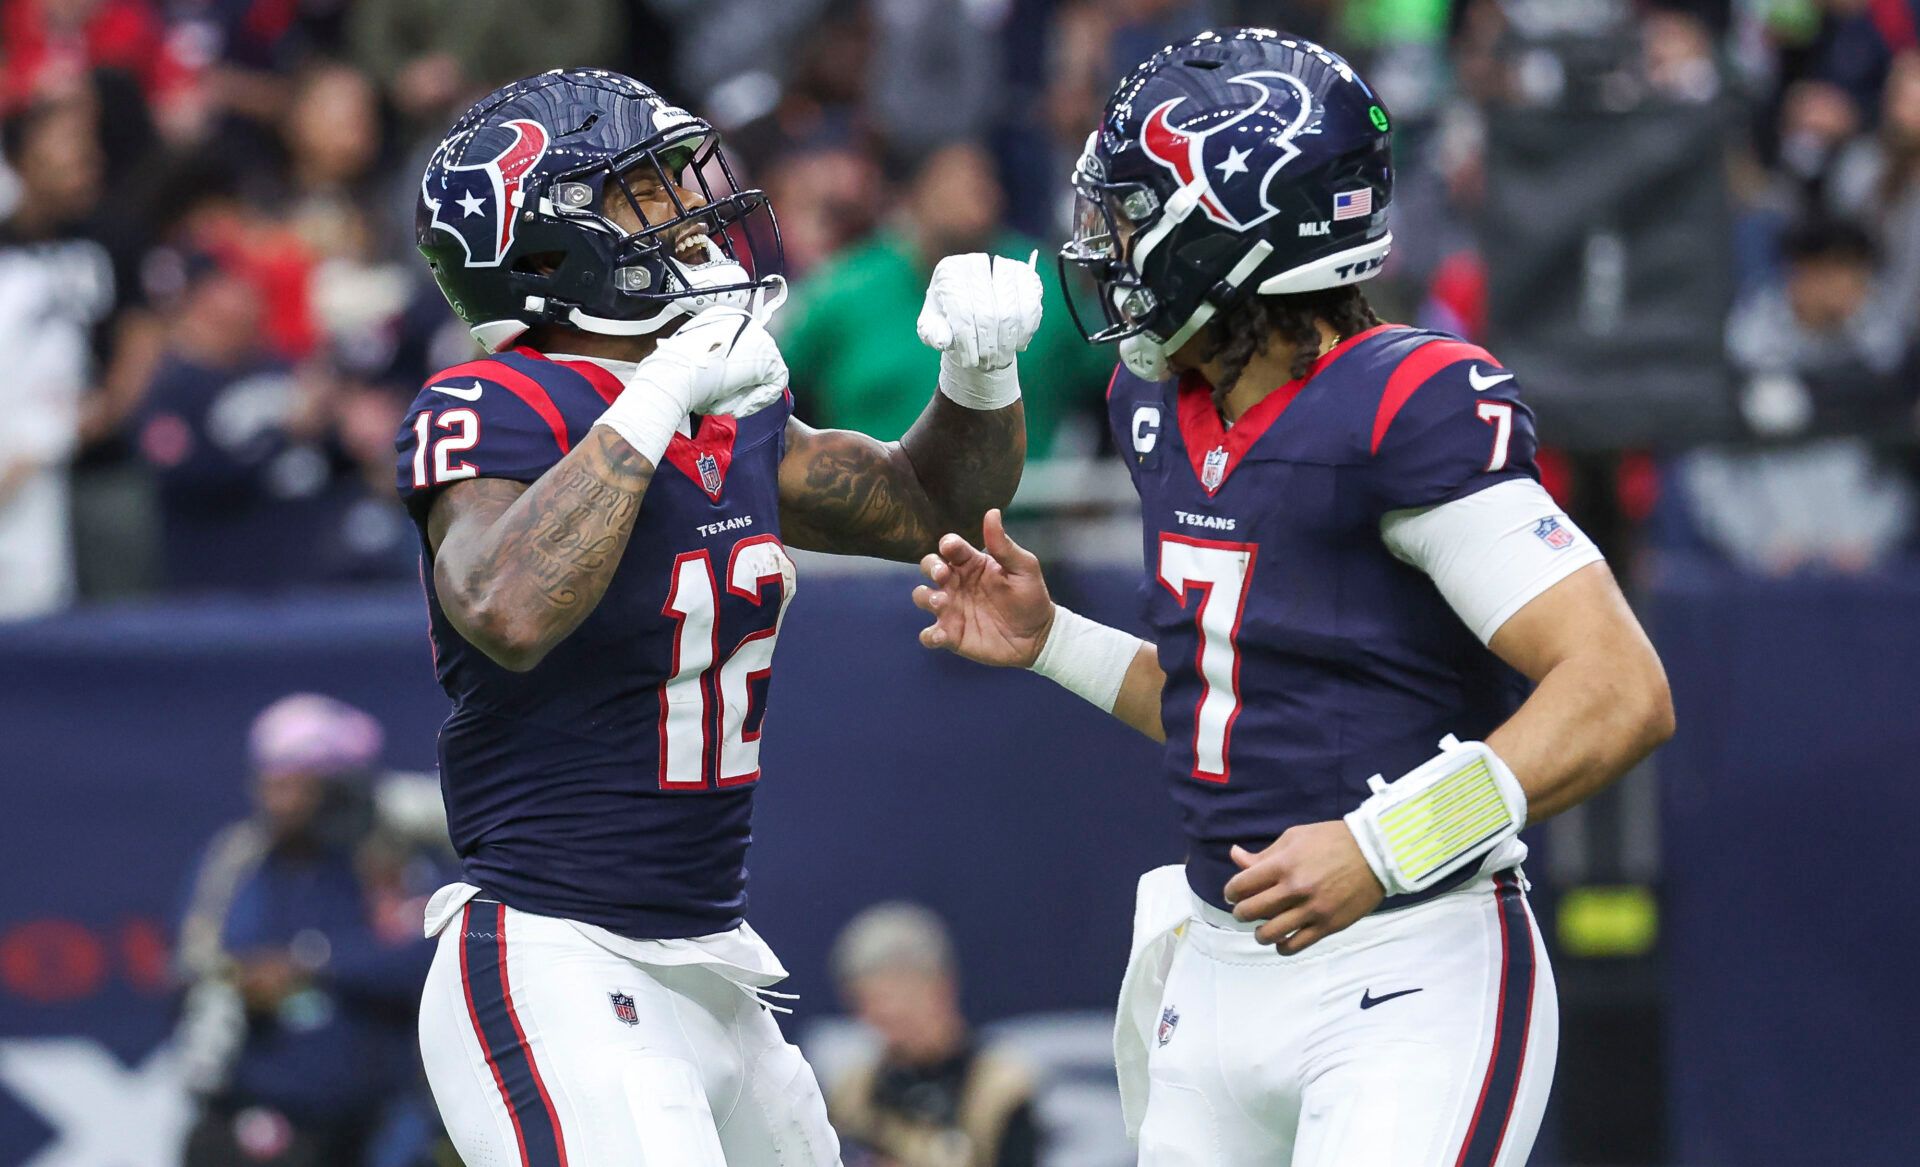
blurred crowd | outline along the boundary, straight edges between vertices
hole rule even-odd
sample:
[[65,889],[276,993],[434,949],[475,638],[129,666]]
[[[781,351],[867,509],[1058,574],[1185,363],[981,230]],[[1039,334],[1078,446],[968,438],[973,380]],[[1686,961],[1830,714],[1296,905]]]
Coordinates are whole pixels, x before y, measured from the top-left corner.
[[189,880],[174,953],[179,996],[173,1043],[193,1112],[179,1160],[184,1167],[415,1167],[437,1161],[442,1136],[416,1051],[415,1018],[433,947],[419,927],[428,897],[455,869],[434,779],[382,769],[383,729],[371,714],[319,693],[295,693],[276,700],[255,717],[247,741],[252,812],[213,835]]
[[1725,107],[1727,188],[1735,297],[1725,311],[1724,364],[1740,427],[1723,442],[1686,450],[1639,447],[1547,462],[1549,487],[1616,519],[1609,540],[1700,548],[1757,571],[1867,570],[1909,549],[1914,529],[1914,342],[1920,314],[1920,3],[1915,0],[1537,0],[545,0],[534,10],[510,0],[0,0],[0,574],[0,619],[135,594],[252,591],[412,576],[416,536],[393,498],[392,434],[424,377],[474,351],[412,250],[412,208],[424,159],[464,105],[497,84],[557,65],[600,65],[631,72],[716,122],[747,181],[772,192],[797,293],[778,322],[802,417],[894,438],[913,420],[936,368],[911,327],[932,262],[950,251],[1041,252],[1048,318],[1024,366],[1035,457],[1096,457],[1106,439],[1100,404],[1112,357],[1079,341],[1050,262],[1069,202],[1063,178],[1117,77],[1156,47],[1213,23],[1273,24],[1332,43],[1368,71],[1397,118],[1396,257],[1369,292],[1385,317],[1495,341],[1487,294],[1502,254],[1479,230],[1501,177],[1488,166],[1488,111],[1546,85],[1515,31],[1576,37],[1608,13],[1635,37],[1637,100]]
[[[434,946],[420,928],[433,889],[458,877],[434,776],[391,771],[384,764],[385,733],[374,715],[325,694],[302,692],[279,697],[254,716],[245,744],[249,812],[213,833],[188,876],[173,949],[175,1004],[171,1043],[190,1112],[178,1154],[181,1167],[423,1167],[455,1163],[416,1051],[416,1015]],[[865,908],[844,925],[832,947],[831,971],[841,1002],[861,1036],[822,1079],[848,1167],[1038,1167],[1048,1138],[1040,1108],[1041,1070],[1004,1039],[979,1032],[962,1009],[960,960],[945,921],[925,906],[892,900]]]

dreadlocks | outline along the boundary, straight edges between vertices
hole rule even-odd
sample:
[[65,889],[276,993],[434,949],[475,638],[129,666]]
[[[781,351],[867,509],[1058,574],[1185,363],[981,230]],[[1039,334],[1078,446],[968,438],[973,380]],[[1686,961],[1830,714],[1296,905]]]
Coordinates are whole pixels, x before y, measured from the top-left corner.
[[1338,287],[1286,295],[1250,297],[1212,321],[1208,327],[1224,372],[1213,393],[1216,403],[1223,402],[1254,356],[1264,352],[1275,339],[1293,347],[1291,378],[1305,378],[1320,355],[1321,339],[1315,320],[1324,320],[1342,340],[1381,323],[1357,284]]

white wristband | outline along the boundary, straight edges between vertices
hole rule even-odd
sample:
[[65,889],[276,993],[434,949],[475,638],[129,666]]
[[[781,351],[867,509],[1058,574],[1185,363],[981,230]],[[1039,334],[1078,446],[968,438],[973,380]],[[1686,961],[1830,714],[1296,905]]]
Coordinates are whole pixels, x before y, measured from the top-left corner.
[[939,392],[965,408],[984,411],[1005,408],[1021,398],[1016,362],[999,369],[971,369],[960,366],[950,351],[942,354],[938,384]]
[[1367,862],[1389,896],[1424,890],[1483,856],[1520,831],[1527,819],[1527,796],[1509,767],[1483,741],[1462,742],[1450,735],[1441,742],[1441,753],[1389,785],[1378,774],[1368,781],[1374,793],[1344,819]]
[[1131,664],[1145,641],[1119,630],[1087,619],[1056,603],[1052,627],[1030,671],[1052,680],[1106,712],[1112,712]]
[[610,428],[657,468],[669,444],[690,410],[669,391],[657,385],[636,379],[608,407],[595,423]]

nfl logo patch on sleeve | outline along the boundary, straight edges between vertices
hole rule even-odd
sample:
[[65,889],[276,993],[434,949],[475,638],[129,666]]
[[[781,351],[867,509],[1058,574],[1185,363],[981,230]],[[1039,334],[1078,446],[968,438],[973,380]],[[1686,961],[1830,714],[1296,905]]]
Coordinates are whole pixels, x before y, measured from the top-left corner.
[[1538,521],[1532,532],[1553,551],[1561,551],[1573,545],[1574,538],[1571,532],[1560,525],[1555,517],[1549,516]]

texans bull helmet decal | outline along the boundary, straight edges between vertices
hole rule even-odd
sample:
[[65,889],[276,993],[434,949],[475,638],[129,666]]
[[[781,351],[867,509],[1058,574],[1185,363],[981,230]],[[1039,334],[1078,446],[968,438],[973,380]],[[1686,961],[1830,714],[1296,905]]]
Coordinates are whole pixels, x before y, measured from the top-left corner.
[[[1173,122],[1174,110],[1187,103],[1185,98],[1172,98],[1153,108],[1142,126],[1140,139],[1145,155],[1169,171],[1182,186],[1200,185],[1199,207],[1214,222],[1239,231],[1266,221],[1280,210],[1268,200],[1268,188],[1275,175],[1302,152],[1293,140],[1307,125],[1314,109],[1311,94],[1304,83],[1292,75],[1274,71],[1254,71],[1236,75],[1229,80],[1253,99],[1251,104],[1222,118],[1219,110],[1182,125]],[[1246,164],[1259,143],[1279,147],[1278,157],[1256,176]]]
[[1390,115],[1364,80],[1341,57],[1310,41],[1265,28],[1222,28],[1168,46],[1141,62],[1115,89],[1075,169],[1075,234],[1060,251],[1061,264],[1080,267],[1094,284],[1096,314],[1082,312],[1069,292],[1068,304],[1083,335],[1093,343],[1121,342],[1121,360],[1148,381],[1168,377],[1167,358],[1217,315],[1232,311],[1252,295],[1295,295],[1351,284],[1374,275],[1392,246],[1387,214],[1392,186]]
[[[468,267],[498,267],[512,246],[518,209],[522,201],[524,180],[545,155],[551,139],[547,129],[532,120],[518,119],[504,123],[515,135],[498,155],[478,163],[446,167],[439,192],[423,188],[423,196],[432,210],[431,224],[457,237],[464,248]],[[450,152],[466,143],[463,137],[450,138],[441,148]]]

